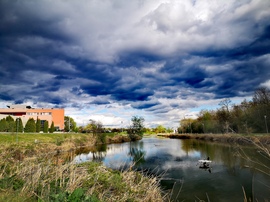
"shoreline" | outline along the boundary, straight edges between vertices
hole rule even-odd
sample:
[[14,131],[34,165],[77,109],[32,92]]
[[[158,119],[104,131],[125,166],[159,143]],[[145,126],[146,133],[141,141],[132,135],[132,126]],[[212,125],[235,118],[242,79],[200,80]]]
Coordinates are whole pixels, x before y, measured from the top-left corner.
[[173,139],[193,139],[205,141],[214,142],[234,144],[245,145],[250,145],[259,144],[266,145],[270,145],[270,135],[248,135],[230,134],[158,134],[157,136]]
[[[87,147],[95,147],[100,145],[92,135],[80,135],[76,134],[72,135],[64,134],[54,136],[48,135],[42,139],[40,135],[34,134],[20,135],[20,142],[14,142],[13,138],[9,137],[11,142],[2,141],[1,146],[1,158],[0,165],[1,169],[0,190],[0,201],[28,201],[30,202],[39,200],[46,201],[68,201],[70,198],[77,197],[78,201],[90,200],[98,202],[107,201],[141,201],[164,201],[164,197],[160,188],[158,181],[155,177],[144,176],[140,173],[130,170],[126,170],[118,171],[108,168],[97,162],[87,162],[79,164],[70,163],[76,153],[76,149]],[[127,136],[117,135],[106,140],[106,144],[126,142],[130,141]]]

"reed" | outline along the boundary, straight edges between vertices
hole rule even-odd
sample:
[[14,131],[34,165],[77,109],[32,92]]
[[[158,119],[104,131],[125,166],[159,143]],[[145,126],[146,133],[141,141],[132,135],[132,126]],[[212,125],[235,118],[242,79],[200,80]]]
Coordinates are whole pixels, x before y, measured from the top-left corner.
[[57,145],[55,141],[47,142],[20,142],[19,144],[9,143],[1,144],[0,155],[0,201],[94,201],[164,201],[157,179],[154,177],[148,177],[144,176],[140,173],[128,170],[124,171],[116,171],[105,167],[99,163],[91,162],[80,164],[76,164],[71,161],[74,154],[72,149],[95,144],[95,142],[87,137],[78,137],[70,136],[62,139],[62,143]]

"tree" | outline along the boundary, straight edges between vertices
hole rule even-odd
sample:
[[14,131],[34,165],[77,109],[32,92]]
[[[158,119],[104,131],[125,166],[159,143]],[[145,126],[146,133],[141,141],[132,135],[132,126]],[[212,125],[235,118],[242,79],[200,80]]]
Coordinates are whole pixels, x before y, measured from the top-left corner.
[[49,124],[48,121],[46,121],[44,122],[43,131],[44,133],[48,133]]
[[221,132],[218,130],[218,126],[215,113],[216,113],[215,111],[207,110],[201,110],[199,114],[198,120],[200,123],[202,127],[202,133],[216,133]]
[[[16,121],[16,132],[18,128],[18,132],[23,132],[23,123],[21,118],[17,118]],[[18,124],[18,125],[17,126],[17,124]]]
[[10,115],[6,117],[6,120],[8,124],[8,127],[7,132],[12,132],[16,131],[16,127],[14,119],[10,116]]
[[105,143],[106,139],[106,133],[105,135],[103,125],[100,121],[96,121],[91,119],[89,124],[86,126],[86,130],[91,131],[94,138],[95,136],[96,140],[96,143],[103,143],[101,144]]
[[38,132],[39,133],[41,129],[41,121],[38,117],[37,119],[36,124],[36,132]]
[[194,127],[193,122],[196,120],[189,118],[185,118],[181,120],[180,123],[180,132],[185,133],[191,133],[193,132],[192,127],[193,125]]
[[72,131],[76,131],[77,129],[76,123],[73,118],[69,117],[70,116],[65,116],[64,119],[64,123],[65,125],[64,130],[67,132]]
[[142,137],[144,132],[144,121],[145,121],[143,117],[133,116],[131,120],[132,121],[132,125],[130,127],[128,131],[128,135],[129,137],[132,141],[136,140],[136,136],[138,136]]
[[256,104],[264,104],[269,106],[270,102],[270,90],[264,87],[257,89],[254,94],[253,98],[253,102]]
[[223,108],[226,109],[227,112],[229,112],[229,106],[231,102],[232,101],[228,98],[227,98],[223,100],[218,104]]
[[8,124],[5,118],[4,118],[0,120],[0,132],[7,132],[8,128]]
[[49,131],[51,133],[53,133],[55,131],[54,122],[52,121]]
[[251,114],[251,116],[253,119],[251,123],[255,132],[266,132],[266,125],[269,125],[270,123],[269,119],[270,117],[270,90],[266,88],[260,88],[255,91],[253,98]]
[[165,133],[166,132],[166,128],[164,126],[160,125],[159,125],[154,129],[155,133]]
[[25,126],[25,130],[23,130],[27,133],[36,132],[36,127],[35,120],[32,118],[28,119],[28,120]]

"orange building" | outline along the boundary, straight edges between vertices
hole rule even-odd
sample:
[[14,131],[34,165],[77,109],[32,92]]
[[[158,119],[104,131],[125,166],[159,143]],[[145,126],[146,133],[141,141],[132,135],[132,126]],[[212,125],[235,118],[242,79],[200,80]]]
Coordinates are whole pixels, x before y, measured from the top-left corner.
[[48,121],[49,125],[49,127],[53,121],[54,123],[55,129],[58,130],[64,130],[64,109],[60,108],[50,108],[52,109],[46,108],[32,108],[31,106],[21,105],[11,105],[6,107],[9,107],[7,108],[0,108],[0,120],[5,117],[10,115],[10,116],[14,118],[14,120],[17,118],[21,118],[24,126],[25,126],[29,118],[34,118],[35,120],[40,119],[42,124],[46,121]]

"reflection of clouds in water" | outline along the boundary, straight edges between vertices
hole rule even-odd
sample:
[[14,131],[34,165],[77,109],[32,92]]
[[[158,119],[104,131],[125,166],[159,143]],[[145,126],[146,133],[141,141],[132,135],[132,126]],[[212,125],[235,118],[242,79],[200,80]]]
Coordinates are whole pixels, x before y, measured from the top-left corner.
[[186,157],[199,159],[201,157],[201,153],[199,151],[191,150],[187,152],[182,149],[182,144],[181,140],[169,139],[167,140],[163,140],[164,143],[160,144],[151,144],[149,147],[149,145],[145,148],[146,154],[145,158],[147,159],[152,157],[155,156],[155,157],[162,156],[166,155],[176,157],[174,158],[179,158]]
[[116,169],[124,167],[129,166],[131,161],[130,157],[128,157],[128,156],[124,154],[119,153],[117,154],[112,154],[108,156],[107,155],[103,161],[103,163],[107,166],[111,168],[116,168]]
[[188,161],[187,160],[180,162],[176,161],[172,162],[174,161],[167,161],[162,164],[162,169],[166,170],[178,168],[181,169],[187,169],[191,167],[195,167],[196,166],[196,162],[192,161]]
[[91,152],[87,154],[83,154],[77,155],[74,159],[74,163],[81,163],[89,161],[93,160],[92,159],[92,152]]

